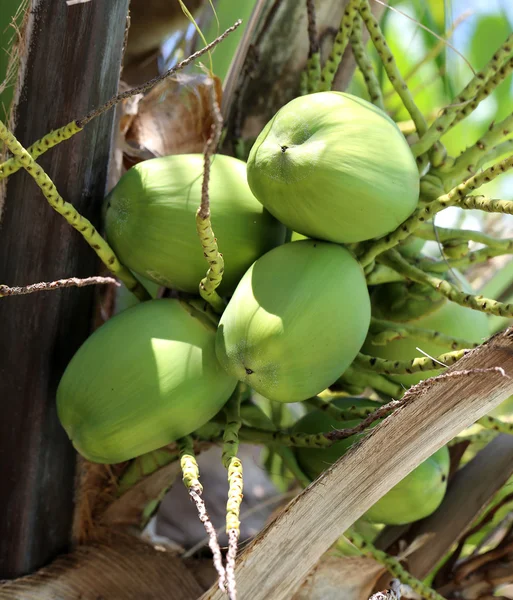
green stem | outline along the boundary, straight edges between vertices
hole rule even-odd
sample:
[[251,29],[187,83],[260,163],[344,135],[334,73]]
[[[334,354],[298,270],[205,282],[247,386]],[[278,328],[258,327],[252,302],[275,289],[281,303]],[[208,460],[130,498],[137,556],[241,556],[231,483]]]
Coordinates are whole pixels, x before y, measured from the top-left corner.
[[243,466],[237,455],[239,446],[239,431],[241,427],[241,420],[240,409],[242,394],[241,384],[239,384],[224,408],[226,419],[226,426],[223,437],[223,444],[222,461],[228,472],[229,489],[226,510],[226,532],[228,536],[228,549],[226,561],[226,588],[230,600],[236,600],[235,562],[240,534],[240,508],[243,497]]
[[402,387],[379,374],[370,371],[358,369],[356,366],[350,366],[338,380],[342,384],[348,384],[363,389],[370,387],[375,390],[393,398],[399,398],[403,395],[404,391]]
[[[421,136],[427,131],[427,124],[421,112],[415,103],[407,85],[397,67],[396,63],[377,20],[371,10],[368,0],[363,0],[360,5],[359,10],[361,16],[369,32],[371,40],[374,45],[379,56],[389,79],[415,124],[418,135]],[[424,163],[423,159],[418,160],[419,169],[422,170]]]
[[479,164],[486,160],[491,148],[495,146],[506,137],[510,135],[513,131],[513,114],[502,121],[493,125],[484,136],[473,145],[460,154],[456,159],[450,170],[443,174],[444,183],[450,185],[455,181],[459,181],[469,174],[475,173]]
[[489,314],[500,316],[509,316],[513,317],[513,304],[504,304],[488,298],[459,291],[458,289],[447,281],[426,273],[409,263],[395,250],[390,250],[388,253],[380,258],[384,263],[400,272],[408,279],[430,286],[452,301],[463,306]]
[[193,441],[189,435],[177,441],[180,455],[180,462],[182,470],[184,484],[189,492],[191,498],[195,504],[201,521],[209,538],[209,546],[213,555],[213,562],[219,578],[219,586],[222,591],[225,591],[226,579],[226,575],[222,560],[222,556],[215,529],[208,515],[202,496],[203,487],[199,481],[199,469],[194,452]]
[[386,283],[397,282],[402,281],[405,279],[393,270],[389,268],[384,265],[374,264],[373,268],[366,276],[367,286],[376,285],[380,285]]
[[492,416],[487,415],[479,419],[476,423],[483,427],[486,430],[490,430],[494,431],[498,433],[513,434],[513,423],[505,422],[499,419]]
[[[69,139],[74,135],[83,130],[75,120],[59,129],[51,132],[30,146],[27,150],[34,160],[50,149],[62,142]],[[17,172],[22,166],[21,162],[16,158],[11,158],[0,165],[0,180],[1,180]]]
[[513,253],[513,240],[508,247],[484,248],[470,253],[460,258],[434,261],[427,259],[418,260],[415,263],[418,268],[435,273],[440,273],[445,272],[453,268],[467,268],[474,264],[485,262],[495,257]]
[[375,407],[358,407],[354,406],[344,409],[338,407],[330,401],[318,397],[314,397],[304,402],[313,408],[320,410],[324,412],[335,420],[343,422],[348,420],[361,419],[365,418],[375,410]]
[[340,64],[351,34],[352,33],[354,21],[357,14],[358,6],[362,0],[349,0],[347,5],[337,34],[334,41],[332,49],[321,72],[319,91],[327,91],[331,90],[334,78]]
[[393,232],[382,238],[362,244],[358,259],[363,267],[371,263],[378,255],[395,246],[400,242],[406,239],[424,223],[429,220],[437,213],[446,208],[455,204],[465,207],[466,196],[480,186],[493,180],[513,167],[513,157],[510,157],[475,175],[443,195],[424,206],[419,208]]
[[466,355],[470,350],[464,349],[442,354],[434,358],[428,357],[417,358],[405,361],[397,361],[380,358],[359,353],[353,362],[356,366],[382,374],[388,375],[399,374],[410,374],[418,372],[437,370],[445,368],[454,364]]
[[356,62],[362,74],[365,81],[371,102],[384,111],[385,109],[381,88],[378,79],[371,61],[367,53],[363,40],[362,20],[360,15],[356,15],[353,26],[353,30],[350,36],[350,42]]
[[511,34],[503,45],[494,55],[491,60],[484,68],[484,69],[475,75],[463,90],[454,100],[451,104],[444,108],[441,114],[421,137],[417,143],[413,144],[411,148],[413,153],[417,157],[425,153],[450,129],[458,115],[463,105],[467,105],[475,98],[478,93],[495,74],[511,51],[511,44],[513,40],[513,34]]
[[108,244],[99,234],[91,222],[84,217],[70,204],[63,199],[58,192],[52,180],[23,147],[0,120],[0,139],[4,141],[7,147],[23,167],[34,179],[52,208],[64,217],[66,221],[80,233],[111,272],[120,279],[137,298],[142,301],[152,299],[146,290],[127,268],[122,265]]
[[[463,106],[459,107],[457,115],[453,122],[452,126],[454,126],[467,116],[471,114],[483,100],[487,98],[495,89],[499,85],[513,72],[513,57],[510,57],[494,74],[487,79],[483,86],[474,97],[474,99]],[[510,35],[508,39],[510,48],[513,41],[513,35]]]
[[394,340],[409,338],[414,338],[417,340],[428,343],[434,342],[444,346],[450,347],[453,350],[462,350],[477,347],[477,344],[450,336],[438,331],[425,329],[404,323],[400,323],[372,318],[369,330],[369,340],[371,344],[379,346],[384,345]]
[[275,450],[282,460],[284,465],[288,469],[303,488],[305,488],[309,486],[311,482],[309,478],[304,474],[298,463],[294,453],[289,447],[281,446],[277,446]]
[[216,290],[221,283],[224,270],[224,261],[223,256],[219,251],[216,238],[213,231],[210,217],[209,186],[211,163],[211,158],[217,147],[222,130],[223,121],[218,103],[215,94],[214,88],[212,84],[212,109],[214,120],[211,130],[211,134],[205,146],[201,204],[196,215],[196,227],[202,246],[204,255],[209,266],[206,277],[202,279],[199,285],[199,292],[202,298],[208,302],[216,312],[220,314],[224,311],[225,303]]
[[462,442],[477,443],[487,443],[496,437],[496,432],[494,431],[486,429],[475,433],[467,434],[463,434],[456,437],[449,441],[447,445],[450,447]]
[[356,547],[360,551],[363,556],[372,558],[384,566],[387,570],[404,584],[408,585],[414,591],[426,600],[445,600],[442,596],[419,580],[413,577],[401,564],[395,557],[389,555],[382,551],[377,549],[361,535],[350,529],[344,533],[344,537]]
[[460,201],[458,204],[459,207],[470,210],[477,209],[490,213],[513,214],[513,201],[495,199],[491,199],[484,196],[468,196]]

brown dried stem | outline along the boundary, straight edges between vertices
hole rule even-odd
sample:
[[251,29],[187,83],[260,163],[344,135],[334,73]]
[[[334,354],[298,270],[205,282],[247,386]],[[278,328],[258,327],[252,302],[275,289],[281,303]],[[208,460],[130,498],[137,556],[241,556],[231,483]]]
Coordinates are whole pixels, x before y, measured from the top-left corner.
[[12,296],[29,294],[37,292],[48,291],[70,287],[82,287],[90,285],[112,284],[117,286],[121,285],[115,278],[109,277],[94,276],[81,279],[75,277],[48,282],[42,282],[20,287],[12,287],[5,285],[0,285],[0,297]]

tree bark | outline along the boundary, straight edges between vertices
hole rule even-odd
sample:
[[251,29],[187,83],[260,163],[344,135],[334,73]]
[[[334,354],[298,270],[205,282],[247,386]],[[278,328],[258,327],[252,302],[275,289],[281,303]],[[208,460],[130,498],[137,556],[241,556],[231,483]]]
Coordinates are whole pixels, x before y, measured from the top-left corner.
[[[3,401],[0,430],[0,578],[13,578],[32,571],[66,549],[72,520],[75,453],[57,419],[55,403],[55,393],[61,374],[74,353],[90,332],[94,289],[89,287],[0,299],[0,327],[2,346],[0,365],[0,397]],[[26,146],[50,131],[80,117],[116,93],[121,64],[128,0],[93,1],[70,6],[64,1],[33,0],[31,4],[17,95],[15,136]],[[10,285],[20,285],[72,276],[88,276],[96,273],[98,265],[94,254],[78,233],[50,208],[34,182],[23,170],[8,180],[0,239],[0,282]],[[101,202],[104,194],[113,121],[113,111],[89,124],[85,131],[47,153],[39,161],[56,184],[62,196],[95,224],[99,224]]]

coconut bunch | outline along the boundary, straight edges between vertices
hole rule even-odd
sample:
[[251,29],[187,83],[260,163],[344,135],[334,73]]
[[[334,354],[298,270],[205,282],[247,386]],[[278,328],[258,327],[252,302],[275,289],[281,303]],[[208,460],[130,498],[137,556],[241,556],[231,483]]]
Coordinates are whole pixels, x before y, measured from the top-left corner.
[[[512,120],[493,125],[483,140],[456,158],[447,157],[439,138],[467,114],[501,82],[513,62],[509,41],[504,44],[489,63],[429,127],[414,103],[366,1],[350,1],[331,53],[321,70],[319,52],[312,50],[304,76],[303,94],[283,106],[264,127],[245,160],[217,153],[222,124],[215,98],[214,123],[204,154],[170,155],[141,162],[126,172],[104,201],[104,238],[56,194],[38,169],[35,174],[50,204],[80,231],[107,266],[141,302],[121,312],[95,331],[77,352],[62,377],[57,392],[58,416],[76,450],[87,460],[105,464],[144,461],[150,471],[172,460],[180,460],[184,480],[208,532],[221,588],[235,599],[234,567],[242,492],[242,466],[237,456],[239,440],[260,443],[279,455],[285,469],[305,486],[338,459],[372,427],[398,408],[408,387],[441,371],[489,336],[486,314],[513,316],[512,306],[473,294],[456,270],[511,250],[510,240],[494,240],[475,233],[455,230],[433,232],[431,218],[449,205],[513,214],[512,203],[474,195],[476,189],[513,167],[511,156],[478,172],[486,160],[481,149],[501,140]],[[425,461],[370,509],[363,519],[378,524],[406,524],[431,514],[442,502],[448,481],[449,457],[446,446]],[[221,443],[228,476],[227,530],[230,542],[225,570],[202,500],[195,451],[198,442]],[[383,111],[380,91],[366,66],[361,41],[364,22],[388,74],[416,126],[416,137],[410,145],[394,121]],[[331,89],[334,74],[349,40],[360,58],[359,67],[366,72],[370,101]],[[0,168],[4,177],[31,162],[10,137],[0,130],[15,158]],[[422,246],[435,235],[442,245],[446,260],[437,261],[421,254]],[[145,279],[173,291],[153,300],[140,282]],[[40,154],[58,142],[55,131],[30,151]],[[489,416],[480,424],[511,433],[511,426]],[[66,137],[79,133],[92,116],[67,125]],[[127,469],[120,486],[135,485],[137,467]],[[469,252],[468,240],[485,241],[484,251]],[[303,415],[294,419],[289,408],[298,404]],[[422,584],[408,580],[414,590],[423,589]]]

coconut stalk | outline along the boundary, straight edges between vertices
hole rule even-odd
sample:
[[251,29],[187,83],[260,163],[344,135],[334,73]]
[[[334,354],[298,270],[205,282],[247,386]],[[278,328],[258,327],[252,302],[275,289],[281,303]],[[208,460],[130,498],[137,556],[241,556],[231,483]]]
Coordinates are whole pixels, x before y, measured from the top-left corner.
[[[49,561],[68,546],[72,519],[74,477],[76,456],[57,419],[55,408],[55,389],[65,366],[90,332],[94,287],[89,286],[55,291],[50,294],[33,294],[3,299],[0,308],[0,326],[4,348],[0,386],[0,397],[7,399],[0,426],[0,448],[3,482],[0,501],[0,578],[12,578],[30,572]],[[69,6],[64,2],[32,0],[19,48],[20,69],[12,107],[16,118],[13,122],[14,133],[25,147],[54,128],[84,114],[117,92],[128,0],[117,0],[107,3],[90,2]],[[0,282],[17,286],[69,277],[87,278],[97,272],[97,259],[78,234],[50,209],[30,177],[22,171],[9,179],[5,193],[0,250]],[[102,116],[84,132],[41,158],[41,166],[48,171],[65,198],[94,224],[99,225],[101,203],[104,195],[113,117],[111,113]]]

